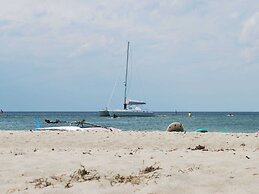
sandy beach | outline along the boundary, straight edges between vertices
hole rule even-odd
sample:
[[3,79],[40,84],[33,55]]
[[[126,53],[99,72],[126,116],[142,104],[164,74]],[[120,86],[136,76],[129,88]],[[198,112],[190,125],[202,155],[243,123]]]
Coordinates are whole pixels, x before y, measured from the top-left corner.
[[145,194],[176,193],[241,193],[259,193],[259,134],[227,133],[199,133],[137,132],[58,132],[0,131],[0,193],[85,193],[141,193]]

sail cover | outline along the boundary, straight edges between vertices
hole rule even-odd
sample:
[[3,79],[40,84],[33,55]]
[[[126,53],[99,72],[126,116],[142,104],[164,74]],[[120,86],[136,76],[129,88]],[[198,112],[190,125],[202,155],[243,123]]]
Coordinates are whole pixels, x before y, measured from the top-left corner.
[[142,105],[147,104],[143,101],[133,100],[127,100],[126,104],[127,102],[127,105]]

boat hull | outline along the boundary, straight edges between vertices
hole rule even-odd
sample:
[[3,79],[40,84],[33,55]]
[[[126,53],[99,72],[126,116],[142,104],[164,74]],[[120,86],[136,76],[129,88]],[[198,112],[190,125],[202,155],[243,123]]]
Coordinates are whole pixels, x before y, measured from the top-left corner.
[[55,127],[50,127],[40,128],[36,128],[36,130],[41,131],[105,131],[118,132],[122,130],[116,128],[110,127],[91,127],[83,128],[76,126],[57,126]]
[[150,117],[154,116],[154,113],[149,111],[145,111],[129,110],[112,110],[114,111],[109,111],[109,115],[112,117]]
[[103,110],[99,111],[99,116],[101,116],[105,117],[106,115],[106,117],[111,115],[109,115],[109,111],[108,110]]

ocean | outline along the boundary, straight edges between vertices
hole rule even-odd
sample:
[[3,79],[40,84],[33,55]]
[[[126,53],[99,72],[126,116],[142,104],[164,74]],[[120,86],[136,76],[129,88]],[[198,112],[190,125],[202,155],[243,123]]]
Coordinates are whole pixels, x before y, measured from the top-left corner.
[[36,127],[36,118],[38,117],[42,128],[50,126],[45,121],[45,119],[54,120],[58,119],[58,120],[70,122],[75,121],[86,120],[84,121],[104,126],[108,126],[118,128],[124,131],[165,131],[168,125],[173,122],[178,122],[182,123],[186,131],[193,131],[199,128],[205,128],[211,132],[247,132],[251,133],[259,131],[259,112],[231,112],[232,116],[228,116],[229,112],[192,112],[192,117],[189,117],[187,112],[179,112],[176,114],[173,112],[156,112],[154,117],[120,117],[116,118],[108,117],[100,117],[97,112],[5,112],[0,115],[0,130],[34,130]]

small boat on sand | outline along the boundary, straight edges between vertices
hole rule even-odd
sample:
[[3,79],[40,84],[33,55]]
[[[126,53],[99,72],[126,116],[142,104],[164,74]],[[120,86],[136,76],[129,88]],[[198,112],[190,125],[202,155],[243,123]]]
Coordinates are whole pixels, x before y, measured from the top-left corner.
[[[116,128],[110,127],[102,126],[95,124],[87,122],[84,121],[86,120],[70,122],[57,120],[52,121],[47,119],[45,119],[45,122],[48,124],[52,124],[51,126],[47,127],[41,127],[40,123],[38,118],[36,118],[36,130],[41,131],[104,131],[117,132],[122,130]],[[61,126],[57,126],[55,125],[59,123],[67,123],[68,125]],[[53,125],[54,123],[54,127]]]
[[105,127],[107,128],[101,127],[89,127],[85,128],[74,126],[59,126],[55,127],[48,127],[40,128],[36,128],[36,130],[43,131],[104,131],[117,132],[122,130],[110,127]]

